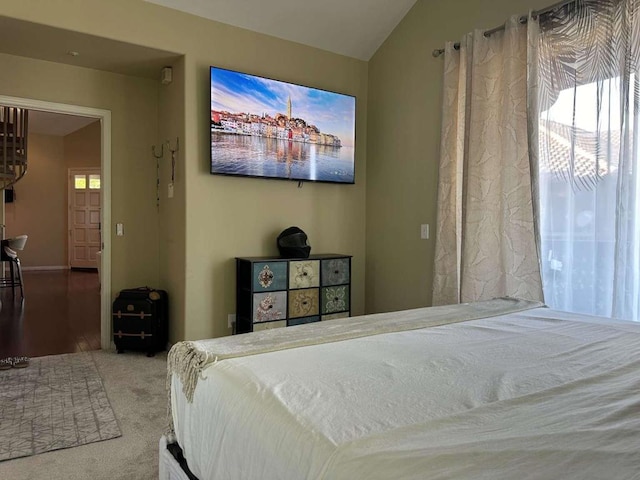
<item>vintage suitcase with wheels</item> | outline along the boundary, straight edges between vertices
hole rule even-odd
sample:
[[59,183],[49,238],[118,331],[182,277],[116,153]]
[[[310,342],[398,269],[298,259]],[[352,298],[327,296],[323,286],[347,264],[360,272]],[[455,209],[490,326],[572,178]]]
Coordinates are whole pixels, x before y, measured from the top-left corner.
[[146,287],[122,290],[113,303],[113,337],[118,354],[128,350],[141,350],[147,352],[147,356],[153,356],[155,353],[166,349],[168,338],[168,297],[166,291],[153,289]]

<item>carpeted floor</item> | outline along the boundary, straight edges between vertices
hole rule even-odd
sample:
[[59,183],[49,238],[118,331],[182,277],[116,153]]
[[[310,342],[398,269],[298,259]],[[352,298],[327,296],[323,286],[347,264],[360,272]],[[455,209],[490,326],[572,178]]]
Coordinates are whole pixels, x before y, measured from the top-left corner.
[[[165,389],[166,367],[166,354],[159,354],[152,358],[147,358],[144,353],[127,353],[120,355],[107,351],[96,351],[88,353],[71,354],[71,356],[91,355],[100,375],[122,436],[117,438],[11,460],[0,462],[0,479],[23,480],[89,479],[94,480],[107,479],[112,480],[123,479],[149,480],[158,478],[158,442],[166,426],[166,396]],[[33,368],[37,362],[32,363],[26,370]]]
[[32,359],[28,368],[12,368],[0,372],[0,461],[38,454],[50,451],[78,446],[119,437],[121,433],[92,357],[89,353],[47,356]]

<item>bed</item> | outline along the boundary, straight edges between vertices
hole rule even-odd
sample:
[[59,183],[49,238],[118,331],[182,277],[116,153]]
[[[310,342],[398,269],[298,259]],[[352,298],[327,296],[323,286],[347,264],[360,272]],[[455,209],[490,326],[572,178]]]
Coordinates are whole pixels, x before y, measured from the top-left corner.
[[[171,432],[160,440],[160,480],[195,478],[200,480],[247,479],[603,479],[640,479],[640,324],[554,311],[538,303],[514,299],[497,299],[485,302],[364,316],[196,342],[181,342],[173,347],[169,356],[169,376]],[[181,468],[176,460],[182,453],[185,465]]]

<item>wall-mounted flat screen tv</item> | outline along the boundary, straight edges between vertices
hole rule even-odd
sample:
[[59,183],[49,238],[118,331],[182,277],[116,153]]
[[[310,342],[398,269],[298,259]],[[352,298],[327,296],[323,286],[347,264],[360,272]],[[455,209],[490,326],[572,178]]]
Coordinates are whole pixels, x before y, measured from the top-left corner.
[[302,181],[331,182],[353,184],[355,179],[355,97],[215,67],[210,67],[211,174],[275,178]]

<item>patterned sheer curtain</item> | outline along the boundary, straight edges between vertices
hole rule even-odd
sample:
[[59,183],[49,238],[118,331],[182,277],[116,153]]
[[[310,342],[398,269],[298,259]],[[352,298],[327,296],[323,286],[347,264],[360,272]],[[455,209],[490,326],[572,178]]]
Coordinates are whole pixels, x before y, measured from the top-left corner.
[[511,296],[534,300],[542,300],[539,265],[535,243],[527,136],[527,86],[527,41],[526,26],[520,24],[516,16],[507,22],[505,30],[485,38],[482,31],[473,32],[463,38],[457,52],[451,42],[445,45],[442,137],[439,179],[435,269],[433,296],[434,305],[482,300],[503,296]]
[[640,163],[638,154],[640,98],[638,55],[640,46],[638,0],[579,0],[529,23],[530,93],[529,104],[531,135],[532,170],[537,173],[539,199],[534,203],[539,231],[539,245],[545,304],[555,309],[640,321]]

